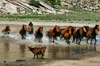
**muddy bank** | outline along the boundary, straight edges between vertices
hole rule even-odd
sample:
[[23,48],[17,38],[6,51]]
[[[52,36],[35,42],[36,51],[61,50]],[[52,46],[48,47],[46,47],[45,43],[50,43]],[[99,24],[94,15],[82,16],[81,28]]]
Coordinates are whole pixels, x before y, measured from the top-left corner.
[[30,58],[26,59],[19,59],[13,62],[9,62],[5,61],[2,63],[0,63],[0,66],[34,66],[32,65],[37,66],[59,66],[57,65],[62,66],[60,65],[67,66],[65,65],[69,66],[73,66],[71,65],[78,66],[99,66],[100,62],[100,57],[99,59],[100,55],[100,52],[85,52],[87,53],[82,53],[73,55],[69,55],[68,57],[60,59],[59,58],[55,59],[47,59],[49,58],[41,59],[34,59]]

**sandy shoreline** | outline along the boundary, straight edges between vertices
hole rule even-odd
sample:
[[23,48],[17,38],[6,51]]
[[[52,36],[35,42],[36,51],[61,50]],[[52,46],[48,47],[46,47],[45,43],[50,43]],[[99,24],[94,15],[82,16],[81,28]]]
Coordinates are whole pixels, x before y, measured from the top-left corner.
[[[57,25],[62,26],[77,26],[75,27],[88,26],[93,27],[97,24],[86,24],[74,23],[64,23],[52,22],[32,22],[34,26],[53,26]],[[2,25],[4,24],[7,25],[5,24],[12,25],[24,25],[22,24],[28,25],[30,23],[28,22],[20,22],[10,21],[12,22],[8,21],[0,21],[1,26]]]
[[36,59],[24,60],[26,59],[22,60],[17,60],[14,62],[10,62],[0,63],[0,66],[63,66],[61,65],[66,66],[100,66],[100,52],[86,52],[88,53],[83,53],[69,56],[68,58],[60,59],[46,59],[48,58],[42,59]]

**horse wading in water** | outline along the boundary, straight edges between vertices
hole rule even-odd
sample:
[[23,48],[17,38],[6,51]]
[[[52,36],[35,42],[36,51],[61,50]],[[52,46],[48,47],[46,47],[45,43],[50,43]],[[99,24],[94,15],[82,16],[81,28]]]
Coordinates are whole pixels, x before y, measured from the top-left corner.
[[54,43],[54,39],[58,36],[58,34],[60,31],[61,30],[59,26],[55,25],[55,27],[54,28],[49,30],[49,31],[46,32],[46,36],[49,37],[49,42],[51,42],[53,37],[53,43]]
[[43,36],[43,32],[42,34],[43,30],[43,27],[39,27],[38,30],[36,30],[34,34],[35,38],[35,42],[37,40],[39,42],[43,42],[41,40]]
[[87,42],[88,44],[88,40],[91,39],[91,43],[89,44],[93,44],[92,43],[93,38],[95,41],[94,45],[96,45],[96,40],[97,42],[96,35],[98,35],[98,31],[99,30],[95,29],[92,31],[88,31],[86,34],[87,38]]
[[21,35],[22,39],[26,39],[26,34],[28,30],[28,29],[25,24],[24,26],[23,24],[22,28],[19,33]]
[[5,34],[9,34],[10,28],[10,26],[6,26],[6,28],[1,31]]

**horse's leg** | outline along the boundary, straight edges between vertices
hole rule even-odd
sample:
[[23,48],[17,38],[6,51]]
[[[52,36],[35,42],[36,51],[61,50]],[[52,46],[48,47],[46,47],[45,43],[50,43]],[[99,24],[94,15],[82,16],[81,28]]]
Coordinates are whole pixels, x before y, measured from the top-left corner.
[[75,37],[73,35],[73,39],[72,44],[75,40]]
[[79,46],[82,38],[80,37],[79,39],[81,40],[78,42]]
[[86,42],[87,43],[88,43],[89,37],[87,37]]
[[96,45],[97,39],[95,37],[95,41],[94,45]]
[[33,58],[34,60],[35,57],[35,53]]
[[78,38],[76,38],[76,43],[77,45]]
[[90,43],[92,46],[92,43],[93,39],[92,38]]
[[38,53],[37,55],[37,60],[38,58]]
[[24,35],[22,35],[22,39],[24,39]]
[[70,44],[70,42],[68,38],[67,40],[67,44]]

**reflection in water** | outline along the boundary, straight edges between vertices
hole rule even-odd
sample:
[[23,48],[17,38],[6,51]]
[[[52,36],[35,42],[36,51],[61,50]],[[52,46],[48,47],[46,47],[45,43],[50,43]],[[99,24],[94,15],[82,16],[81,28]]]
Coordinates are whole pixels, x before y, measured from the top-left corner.
[[9,43],[7,42],[4,43],[4,49],[3,47],[4,51],[4,57],[5,59],[8,58],[9,52]]
[[47,48],[48,52],[48,55],[46,55],[50,58],[60,58],[65,57],[70,54],[82,53],[90,51],[96,51],[96,47],[92,45],[78,45],[74,46],[48,46],[48,50]]
[[25,57],[25,53],[26,45],[25,44],[21,44],[20,46],[20,50],[21,58]]

